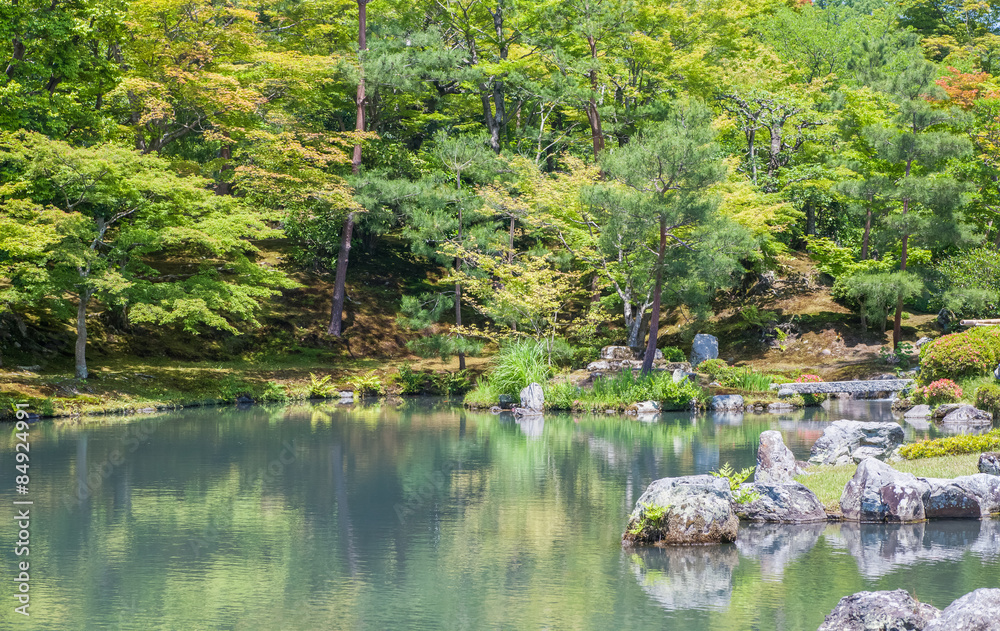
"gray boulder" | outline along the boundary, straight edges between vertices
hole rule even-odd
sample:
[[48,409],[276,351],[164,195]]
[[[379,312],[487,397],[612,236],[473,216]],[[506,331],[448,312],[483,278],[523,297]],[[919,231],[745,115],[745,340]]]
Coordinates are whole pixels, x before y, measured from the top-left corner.
[[[709,475],[699,475],[676,478],[665,478],[653,481],[637,502],[630,516],[623,541],[626,545],[643,544],[671,545],[687,544],[727,543],[737,540],[738,519],[734,509],[731,491],[727,480]],[[660,520],[649,519],[646,512],[649,507],[662,507],[667,509]]]
[[937,620],[942,613],[933,606],[917,601],[904,590],[900,589],[892,591],[861,592],[842,598],[817,631],[911,631],[930,630],[932,621]]
[[924,336],[917,340],[917,341],[914,345],[914,347],[918,349],[925,345],[927,343],[933,340],[929,337]]
[[705,360],[718,358],[718,341],[716,337],[708,334],[697,334],[694,338],[692,346],[692,350],[690,358],[690,363],[695,367]]
[[896,448],[902,444],[904,437],[903,428],[896,423],[866,422],[840,420],[833,423],[825,429],[823,434],[812,447],[809,462],[815,464],[841,465],[860,462],[866,458],[888,459]]
[[660,404],[654,401],[642,401],[634,405],[634,410],[638,415],[651,414],[655,414],[660,412]]
[[522,411],[533,412],[539,413],[543,410],[544,402],[544,394],[540,384],[533,382],[520,391],[520,399]]
[[840,501],[840,506],[845,520],[867,522],[911,522],[925,520],[923,496],[928,489],[927,483],[911,474],[897,471],[888,465],[872,457],[861,462],[854,476],[846,485]]
[[601,349],[600,358],[606,360],[631,360],[636,358],[636,350],[628,346],[606,346]]
[[941,423],[947,425],[961,425],[974,426],[983,425],[987,426],[992,424],[992,414],[978,409],[971,405],[962,405],[957,408],[949,412],[941,419]]
[[693,382],[697,381],[697,374],[693,372],[689,372],[685,370],[681,369],[676,369],[672,371],[672,380],[674,383],[678,383],[686,379],[687,379]]
[[954,404],[942,404],[935,408],[932,415],[934,419],[939,420],[945,417],[949,413],[961,407],[963,404],[952,403]]
[[1000,512],[1000,477],[981,473],[976,475],[962,476],[951,479],[919,478],[920,482],[924,484],[925,488],[921,498],[927,518],[974,519],[988,518],[994,513]]
[[930,418],[932,411],[929,405],[923,404],[922,405],[918,405],[911,408],[904,413],[904,419],[921,419]]
[[783,442],[781,432],[770,430],[762,433],[759,438],[759,445],[757,453],[757,464],[754,475],[754,483],[768,485],[794,483],[793,476],[801,472],[791,451]]
[[742,395],[716,395],[712,397],[710,405],[710,410],[723,411],[741,411],[744,407],[744,401]]
[[757,493],[760,497],[748,503],[735,505],[736,514],[742,519],[758,522],[801,523],[827,520],[827,515],[821,501],[806,487],[797,481],[785,484],[741,484],[741,491]]
[[988,452],[980,455],[978,462],[978,469],[980,473],[1000,476],[1000,453],[996,452]]
[[1000,589],[981,588],[967,594],[954,601],[950,605],[940,612],[939,616],[924,627],[924,631],[993,631],[1000,627]]

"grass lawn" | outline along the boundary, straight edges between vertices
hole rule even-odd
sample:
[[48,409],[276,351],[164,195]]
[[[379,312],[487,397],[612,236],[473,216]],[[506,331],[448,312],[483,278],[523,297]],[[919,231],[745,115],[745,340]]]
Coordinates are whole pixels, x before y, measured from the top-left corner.
[[[841,466],[820,466],[809,468],[809,473],[794,478],[814,492],[829,512],[840,513],[839,502],[844,488],[856,471],[857,466],[853,464]],[[902,472],[911,473],[918,477],[949,478],[978,473],[977,467],[979,454],[965,454],[963,455],[947,456],[892,463],[893,467]]]

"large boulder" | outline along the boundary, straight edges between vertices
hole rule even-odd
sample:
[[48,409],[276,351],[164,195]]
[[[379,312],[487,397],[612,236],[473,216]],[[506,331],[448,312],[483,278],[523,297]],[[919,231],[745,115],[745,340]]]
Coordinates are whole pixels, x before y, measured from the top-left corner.
[[834,421],[812,447],[809,462],[815,464],[840,465],[858,463],[867,458],[887,459],[897,447],[903,443],[904,435],[902,427],[898,423],[864,422],[845,420]]
[[802,484],[794,482],[783,484],[745,484],[740,487],[744,493],[755,492],[760,497],[748,503],[735,505],[737,515],[742,519],[758,522],[801,523],[827,520],[827,514],[822,504],[815,494]]
[[600,358],[606,360],[631,360],[636,359],[636,350],[628,346],[606,346],[601,349]]
[[544,404],[544,394],[540,384],[533,382],[520,391],[520,399],[522,411],[527,412],[539,413],[543,410]]
[[949,412],[941,419],[941,423],[945,425],[984,426],[988,426],[992,424],[992,414],[988,412],[978,409],[971,405],[962,405],[957,408]]
[[817,631],[917,631],[930,629],[929,624],[938,618],[941,612],[933,606],[917,601],[904,590],[899,589],[894,591],[860,592],[844,597],[826,618]]
[[800,472],[793,453],[783,442],[781,433],[773,430],[762,432],[759,438],[759,445],[757,453],[757,464],[754,476],[755,483],[769,485],[794,483],[793,476]]
[[744,398],[740,395],[716,395],[712,397],[710,404],[710,409],[714,411],[742,411],[744,408]]
[[845,520],[868,522],[911,522],[925,520],[923,496],[928,489],[928,484],[909,473],[903,473],[874,458],[868,458],[861,462],[852,478],[845,487],[840,501],[840,505]]
[[976,475],[962,476],[951,479],[919,478],[920,482],[924,484],[925,488],[921,498],[927,518],[974,519],[988,518],[994,513],[1000,512],[1000,477],[981,473]]
[[697,334],[694,338],[692,346],[692,350],[690,358],[690,363],[695,367],[705,360],[718,358],[718,341],[716,337],[708,334]]
[[980,473],[1000,476],[1000,453],[996,452],[988,452],[980,455],[978,462],[978,469]]
[[925,419],[931,416],[932,411],[929,405],[921,404],[922,405],[917,405],[911,408],[904,413],[904,419]]
[[1000,627],[1000,589],[981,588],[967,594],[954,601],[950,605],[940,612],[939,616],[924,627],[924,631],[993,631]]
[[932,415],[934,419],[939,420],[943,419],[947,414],[961,407],[964,404],[952,403],[947,404],[941,404],[935,408]]
[[686,544],[728,543],[736,540],[738,524],[728,480],[707,475],[666,478],[653,481],[638,500],[630,516],[623,540],[626,545],[643,544],[671,545]]

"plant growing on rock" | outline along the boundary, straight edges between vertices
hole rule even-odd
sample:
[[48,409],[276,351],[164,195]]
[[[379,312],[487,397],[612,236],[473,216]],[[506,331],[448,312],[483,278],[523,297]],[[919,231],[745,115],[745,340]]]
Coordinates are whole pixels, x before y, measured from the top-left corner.
[[762,496],[755,491],[743,489],[741,485],[752,475],[755,467],[748,467],[738,471],[732,468],[730,464],[727,462],[720,467],[719,471],[710,472],[714,477],[727,479],[735,502],[739,504],[748,504],[758,499]]
[[666,517],[671,506],[665,506],[643,503],[641,512],[639,517],[627,531],[626,538],[632,543],[653,543],[661,539]]

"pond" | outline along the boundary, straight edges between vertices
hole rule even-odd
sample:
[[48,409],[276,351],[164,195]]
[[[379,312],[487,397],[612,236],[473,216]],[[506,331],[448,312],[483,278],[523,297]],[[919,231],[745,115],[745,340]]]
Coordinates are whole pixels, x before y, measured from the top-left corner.
[[[892,420],[887,402],[844,401],[784,415],[668,415],[653,424],[615,415],[553,415],[532,422],[468,411],[437,401],[408,401],[400,405],[201,408],[145,417],[34,422],[31,427],[30,619],[15,613],[14,546],[5,544],[0,586],[0,629],[563,629],[814,630],[842,596],[862,590],[903,588],[939,608],[978,587],[1000,587],[1000,522],[940,522],[897,527],[842,524],[745,527],[736,545],[624,551],[619,544],[627,515],[647,484],[656,478],[709,472],[727,462],[736,467],[752,466],[760,432],[777,428],[800,459],[830,421],[840,418]],[[18,534],[10,504],[18,499],[11,480],[1,486],[0,539],[12,545]],[[0,436],[1,469],[13,478],[13,427]]]

